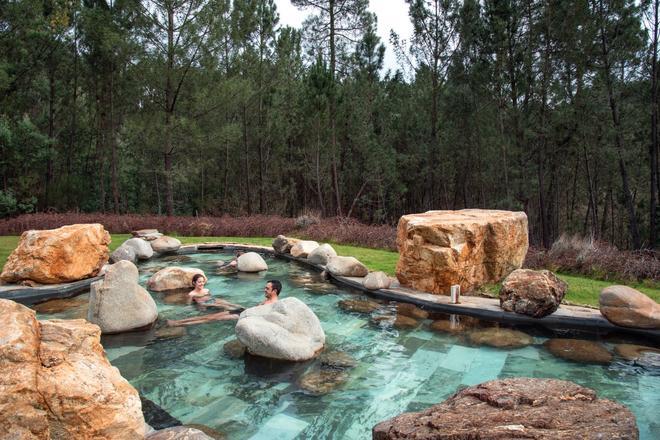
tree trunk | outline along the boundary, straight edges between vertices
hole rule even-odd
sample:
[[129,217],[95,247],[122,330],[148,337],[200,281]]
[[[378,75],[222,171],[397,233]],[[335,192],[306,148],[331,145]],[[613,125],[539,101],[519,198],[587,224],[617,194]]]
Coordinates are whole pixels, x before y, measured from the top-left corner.
[[164,167],[166,206],[166,210],[167,216],[172,216],[174,204],[172,173],[172,157],[173,153],[172,136],[172,123],[174,107],[174,94],[172,78],[174,67],[174,12],[173,5],[168,3],[167,8],[168,19],[167,24],[167,56],[166,75],[165,98],[165,120]]
[[343,217],[341,197],[337,167],[337,158],[336,123],[336,64],[335,27],[335,0],[329,0],[329,4],[328,8],[330,23],[329,34],[330,56],[330,68],[332,89],[329,104],[330,140],[330,145],[332,154],[331,161],[331,170],[336,206],[336,216]]
[[659,24],[659,14],[660,0],[653,0],[653,7],[652,49],[651,72],[651,141],[649,147],[650,171],[650,193],[649,216],[649,247],[653,249],[657,246],[657,206],[658,200],[657,196],[658,178],[658,107],[657,62]]
[[252,215],[251,193],[250,186],[250,179],[249,156],[249,148],[247,128],[247,113],[246,106],[247,105],[243,104],[243,136],[245,160],[245,181],[247,201],[247,216]]

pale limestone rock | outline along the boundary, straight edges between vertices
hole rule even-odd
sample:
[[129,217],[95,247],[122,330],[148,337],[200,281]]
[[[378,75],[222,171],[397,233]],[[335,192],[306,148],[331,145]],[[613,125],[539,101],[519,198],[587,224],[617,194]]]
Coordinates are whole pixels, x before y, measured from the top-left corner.
[[325,342],[325,336],[319,320],[312,310],[301,301],[293,297],[289,297],[270,304],[253,307],[242,312],[235,328],[238,340],[247,347],[248,352],[252,354],[275,359],[294,361],[304,361],[315,357],[323,347]]
[[354,257],[337,256],[329,259],[325,269],[336,276],[353,277],[364,277],[369,273],[367,267],[365,266]]
[[134,263],[138,260],[134,248],[127,246],[121,245],[111,254],[110,259],[111,262],[114,263],[121,261],[128,261]]
[[254,252],[248,252],[239,256],[237,260],[237,267],[238,271],[245,272],[258,272],[268,270],[267,264],[262,257],[258,253]]
[[45,284],[55,284],[75,281],[96,276],[104,264],[108,263],[110,236],[101,224],[75,224],[51,230],[31,230],[23,233],[19,243],[7,260],[0,277],[4,281],[10,283],[17,283],[25,280],[29,280]]
[[366,288],[371,290],[386,289],[390,287],[391,281],[387,274],[383,272],[379,271],[367,274],[363,281],[363,286]]
[[329,259],[329,258],[337,256],[336,251],[328,244],[326,243],[319,246],[313,250],[308,254],[307,258],[310,263],[322,265],[326,265]]
[[292,256],[300,258],[307,258],[309,254],[315,249],[319,247],[319,243],[315,241],[301,240],[294,244],[291,248],[290,252]]
[[156,303],[148,292],[138,284],[139,273],[137,267],[129,261],[120,261],[109,267],[104,279],[92,283],[89,301],[89,307],[87,319],[101,328],[102,333],[118,333],[133,330],[147,326],[155,322],[158,316]]
[[125,241],[122,246],[132,247],[135,252],[137,259],[142,260],[150,259],[154,253],[153,249],[149,242],[143,239],[139,238],[132,238]]
[[470,209],[456,211],[431,211],[420,214],[413,214],[402,216],[397,227],[397,242],[400,256],[396,270],[398,279],[403,286],[423,291],[448,295],[451,285],[460,284],[462,292],[468,292],[483,284],[498,282],[512,271],[521,267],[528,248],[527,216],[522,212]]
[[193,289],[192,279],[195,274],[201,274],[205,276],[204,272],[200,269],[192,268],[174,267],[167,267],[156,272],[147,282],[147,288],[150,290],[159,292],[168,290]]
[[166,236],[161,236],[149,242],[154,252],[160,254],[164,253],[173,252],[177,250],[181,247],[181,242],[177,239],[172,237]]

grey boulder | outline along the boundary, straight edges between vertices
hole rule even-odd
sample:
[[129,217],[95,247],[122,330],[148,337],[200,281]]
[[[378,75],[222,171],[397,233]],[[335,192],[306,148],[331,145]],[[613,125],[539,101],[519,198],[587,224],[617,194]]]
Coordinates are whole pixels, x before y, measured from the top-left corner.
[[267,264],[262,257],[258,253],[254,252],[247,252],[247,253],[240,255],[237,260],[237,267],[238,271],[243,272],[258,272],[268,270]]
[[329,259],[329,258],[337,256],[336,251],[332,247],[332,246],[326,243],[319,246],[313,250],[308,254],[307,258],[310,263],[322,265],[326,265]]
[[125,241],[122,245],[122,247],[126,246],[132,248],[135,252],[137,259],[142,260],[148,259],[152,257],[154,253],[153,249],[149,242],[143,239],[139,238],[132,238]]
[[365,277],[368,273],[368,269],[359,261],[355,257],[337,256],[329,259],[325,269],[334,275],[348,277]]

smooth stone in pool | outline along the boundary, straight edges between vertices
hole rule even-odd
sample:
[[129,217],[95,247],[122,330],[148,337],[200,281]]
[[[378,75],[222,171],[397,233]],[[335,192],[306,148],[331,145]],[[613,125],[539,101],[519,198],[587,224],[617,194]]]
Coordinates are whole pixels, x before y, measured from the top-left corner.
[[314,358],[322,349],[325,343],[325,335],[318,318],[310,308],[300,300],[294,297],[288,297],[271,304],[257,306],[249,308],[242,312],[235,328],[236,335],[239,341],[246,346],[249,353],[269,358],[291,361],[303,361]]
[[347,380],[348,376],[347,372],[342,370],[329,370],[323,369],[304,374],[300,379],[299,384],[301,388],[313,394],[318,395],[326,394],[332,391],[342,384]]
[[329,258],[337,256],[336,252],[330,244],[325,243],[312,250],[308,255],[307,258],[310,263],[322,265],[326,265]]
[[609,364],[612,360],[613,356],[606,348],[605,346],[597,342],[577,339],[563,339],[550,339],[543,344],[553,355],[565,359],[578,362],[587,363]]
[[355,258],[353,257],[337,256],[329,259],[325,269],[332,274],[337,276],[352,277],[363,277],[367,276],[369,272],[365,265]]
[[495,327],[491,328],[475,330],[467,334],[470,342],[476,345],[485,345],[498,348],[518,348],[527,346],[533,344],[533,338],[525,333],[516,330]]
[[601,313],[607,320],[616,325],[632,328],[660,329],[660,305],[650,298],[642,293],[627,286],[616,285],[604,288],[601,292],[599,298],[599,304]]
[[264,259],[258,253],[254,252],[248,252],[239,256],[237,260],[237,270],[241,272],[258,272],[268,270],[268,267]]
[[378,303],[373,301],[367,300],[359,300],[348,299],[344,300],[340,300],[337,304],[339,308],[345,311],[351,312],[355,312],[368,314],[380,308],[382,306]]
[[235,339],[228,342],[223,345],[223,351],[229,358],[239,359],[244,357],[246,352],[246,346],[236,339]]
[[158,292],[172,290],[192,289],[192,279],[195,274],[205,275],[201,269],[194,268],[175,267],[167,267],[154,274],[147,282],[147,289]]
[[87,318],[90,322],[98,325],[103,333],[116,333],[129,331],[145,327],[155,322],[158,316],[157,306],[150,294],[138,282],[139,274],[136,266],[128,261],[119,261],[111,266],[107,271],[103,280],[93,282],[90,287],[89,306]]
[[651,352],[660,353],[660,349],[644,346],[632,344],[617,344],[613,347],[616,354],[625,359],[630,361],[637,360],[643,353],[647,352]]
[[386,289],[390,287],[391,281],[388,275],[381,271],[368,273],[363,280],[363,286],[369,290],[373,290]]
[[181,247],[181,243],[178,239],[171,237],[165,236],[161,236],[149,242],[154,252],[163,254],[161,253],[173,252],[177,250]]
[[155,331],[155,337],[161,339],[170,339],[182,337],[187,335],[187,331],[185,327],[163,327]]
[[563,299],[568,286],[566,282],[560,279],[553,273],[547,270],[517,269],[508,275],[502,284],[499,295],[500,305],[503,310],[537,318],[541,318],[555,312]]
[[140,238],[132,238],[125,241],[121,246],[124,247],[130,247],[134,249],[137,259],[141,260],[145,260],[149,259],[153,256],[154,252],[149,242]]
[[598,399],[595,391],[567,381],[551,379],[511,378],[487,382],[461,390],[443,402],[419,413],[405,413],[377,424],[372,430],[372,440],[427,439],[471,440],[476,439],[525,439],[548,440],[600,439],[622,439],[637,440],[639,435],[635,417],[631,411],[623,405],[606,399]]
[[412,318],[419,319],[426,319],[429,317],[429,313],[413,304],[405,303],[396,303],[396,309],[397,315],[407,316]]
[[290,254],[295,257],[302,258],[307,258],[309,254],[315,249],[319,247],[318,242],[314,241],[305,240],[301,240],[296,243],[292,246],[290,250]]
[[202,431],[188,426],[177,426],[175,427],[168,428],[161,430],[152,432],[145,437],[145,440],[213,440],[213,437],[209,436]]
[[431,323],[429,327],[432,330],[439,332],[455,334],[464,333],[469,330],[473,328],[474,326],[457,319],[458,320],[436,320]]
[[137,257],[135,251],[132,247],[122,245],[117,248],[110,256],[110,262],[115,263],[121,261],[129,261],[134,264],[137,260]]
[[377,325],[390,325],[398,329],[408,329],[417,327],[419,325],[419,321],[413,318],[407,316],[399,315],[391,316],[385,315],[381,315],[370,318],[372,322]]
[[338,369],[343,369],[352,368],[357,365],[357,361],[345,352],[337,351],[333,351],[331,352],[326,352],[320,355],[318,359],[320,364],[323,368]]

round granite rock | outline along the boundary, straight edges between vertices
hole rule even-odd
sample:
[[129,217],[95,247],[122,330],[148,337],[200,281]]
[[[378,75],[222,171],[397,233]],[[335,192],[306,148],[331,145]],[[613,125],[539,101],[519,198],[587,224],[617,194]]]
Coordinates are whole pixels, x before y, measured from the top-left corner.
[[561,358],[577,362],[588,363],[609,364],[612,360],[613,356],[602,344],[592,341],[576,339],[550,339],[543,344],[553,355]]
[[594,391],[571,382],[551,379],[513,378],[491,381],[461,390],[442,403],[418,413],[405,413],[377,424],[372,431],[372,440],[394,440],[403,439],[430,440],[449,439],[453,440],[500,439],[570,440],[579,439],[638,439],[638,432],[635,417],[629,409],[622,405],[606,399],[598,399]]

